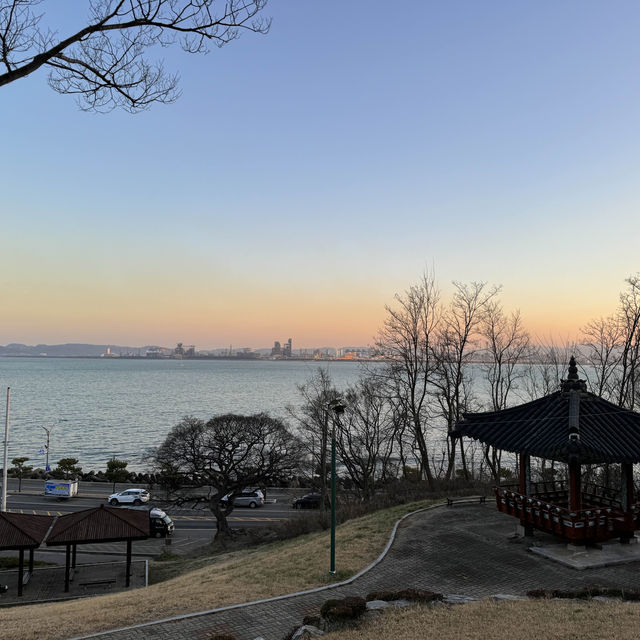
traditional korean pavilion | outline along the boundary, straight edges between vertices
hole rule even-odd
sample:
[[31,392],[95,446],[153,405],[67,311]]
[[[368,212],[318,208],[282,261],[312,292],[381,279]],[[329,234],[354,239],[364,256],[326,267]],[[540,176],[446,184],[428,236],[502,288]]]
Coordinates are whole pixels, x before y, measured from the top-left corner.
[[[497,412],[467,413],[456,426],[456,435],[471,437],[498,449],[518,454],[519,481],[517,485],[496,487],[497,506],[500,511],[518,518],[524,527],[526,535],[531,535],[534,528],[563,538],[577,545],[604,541],[615,538],[628,543],[639,524],[640,505],[636,504],[633,477],[633,464],[640,462],[640,413],[621,408],[587,391],[585,381],[579,379],[576,363],[572,356],[567,379],[562,381],[558,391],[537,400]],[[568,468],[568,482],[531,482],[531,456],[566,464]],[[614,488],[582,483],[583,465],[608,464],[620,465],[620,486]]]

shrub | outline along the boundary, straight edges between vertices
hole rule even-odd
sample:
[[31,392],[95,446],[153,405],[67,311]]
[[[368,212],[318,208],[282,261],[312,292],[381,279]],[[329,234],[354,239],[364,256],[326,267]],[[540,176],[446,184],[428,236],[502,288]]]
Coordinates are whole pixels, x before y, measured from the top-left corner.
[[435,601],[439,601],[443,599],[443,595],[442,594],[430,591],[411,588],[397,591],[395,599],[426,603]]
[[366,603],[365,599],[360,597],[354,596],[345,597],[342,601],[342,604],[346,607],[351,608],[353,613],[353,617],[357,617],[363,614],[366,610]]
[[366,600],[369,601],[375,600],[390,601],[395,599],[395,592],[388,590],[381,590],[379,591],[375,591],[371,592],[366,596]]
[[370,592],[367,596],[367,601],[376,600],[390,601],[397,600],[405,600],[425,603],[442,600],[443,596],[442,594],[425,590],[410,588],[396,591],[386,590],[376,591]]
[[339,606],[341,604],[341,600],[337,599],[328,599],[321,607],[320,612],[321,616],[325,616],[328,610],[335,607]]
[[360,597],[351,596],[340,600],[334,599],[327,600],[321,607],[321,616],[332,622],[336,622],[356,619],[362,615],[366,609],[366,601]]

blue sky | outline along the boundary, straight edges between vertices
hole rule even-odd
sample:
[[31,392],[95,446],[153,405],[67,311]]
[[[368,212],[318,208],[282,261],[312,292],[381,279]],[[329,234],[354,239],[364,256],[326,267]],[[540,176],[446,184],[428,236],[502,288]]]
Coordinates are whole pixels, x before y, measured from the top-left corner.
[[[592,317],[612,312],[625,277],[637,271],[640,40],[636,37],[640,6],[633,2],[430,2],[271,0],[264,13],[274,19],[268,36],[250,34],[204,57],[163,49],[167,69],[180,72],[182,96],[174,105],[158,105],[140,115],[81,113],[71,97],[52,93],[42,72],[2,88],[1,207],[4,231],[0,282],[10,303],[0,343],[74,341],[171,344],[179,340],[207,347],[234,344],[260,347],[291,335],[299,346],[369,342],[382,320],[386,303],[417,279],[425,268],[433,268],[445,291],[450,280],[483,280],[502,285],[505,307],[519,309],[535,334],[571,338]],[[88,3],[77,1],[64,5],[70,22]]]

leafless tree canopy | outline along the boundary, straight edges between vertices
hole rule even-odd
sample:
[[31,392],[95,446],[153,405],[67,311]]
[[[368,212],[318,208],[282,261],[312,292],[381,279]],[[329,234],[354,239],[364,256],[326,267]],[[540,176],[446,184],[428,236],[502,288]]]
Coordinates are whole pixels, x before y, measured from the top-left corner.
[[182,502],[206,502],[217,520],[217,538],[231,534],[226,518],[233,508],[232,500],[222,501],[225,495],[234,495],[249,487],[261,486],[294,475],[299,467],[300,456],[299,443],[289,432],[283,423],[264,414],[248,416],[226,414],[212,417],[208,422],[192,417],[186,417],[172,429],[153,455],[154,466],[158,472],[180,474],[195,487],[207,487],[210,491],[205,497],[200,494],[182,496]]
[[172,103],[178,96],[177,75],[167,74],[161,61],[151,62],[146,57],[150,50],[177,44],[187,53],[206,53],[211,44],[220,47],[237,38],[243,30],[266,34],[271,22],[258,16],[268,0],[90,0],[86,25],[71,35],[63,36],[46,24],[46,6],[51,0],[0,0],[0,87],[25,77],[45,66],[49,71],[49,85],[59,93],[76,95],[84,110],[108,111],[120,106],[130,112],[142,111],[155,102]]
[[626,288],[620,295],[618,308],[612,316],[591,321],[583,330],[589,363],[595,372],[595,382],[592,386],[597,394],[625,408],[634,409],[640,400],[640,275],[637,274],[626,279]]

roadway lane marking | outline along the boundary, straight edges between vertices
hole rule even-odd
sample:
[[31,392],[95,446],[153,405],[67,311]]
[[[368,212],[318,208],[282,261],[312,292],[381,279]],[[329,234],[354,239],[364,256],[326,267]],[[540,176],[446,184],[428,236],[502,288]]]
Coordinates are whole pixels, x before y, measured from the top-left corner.
[[[53,513],[53,514],[49,511],[44,512],[33,510],[28,513],[34,515],[45,515],[50,516],[55,515],[60,516],[64,515],[63,512],[58,511]],[[7,509],[7,512],[25,514],[25,510],[21,509]]]
[[[287,518],[251,517],[243,517],[239,516],[233,517],[234,516],[226,518],[229,521],[239,522],[246,521],[269,522],[278,522],[286,519]],[[210,521],[215,522],[214,516],[188,516],[174,515],[168,514],[175,521]]]

